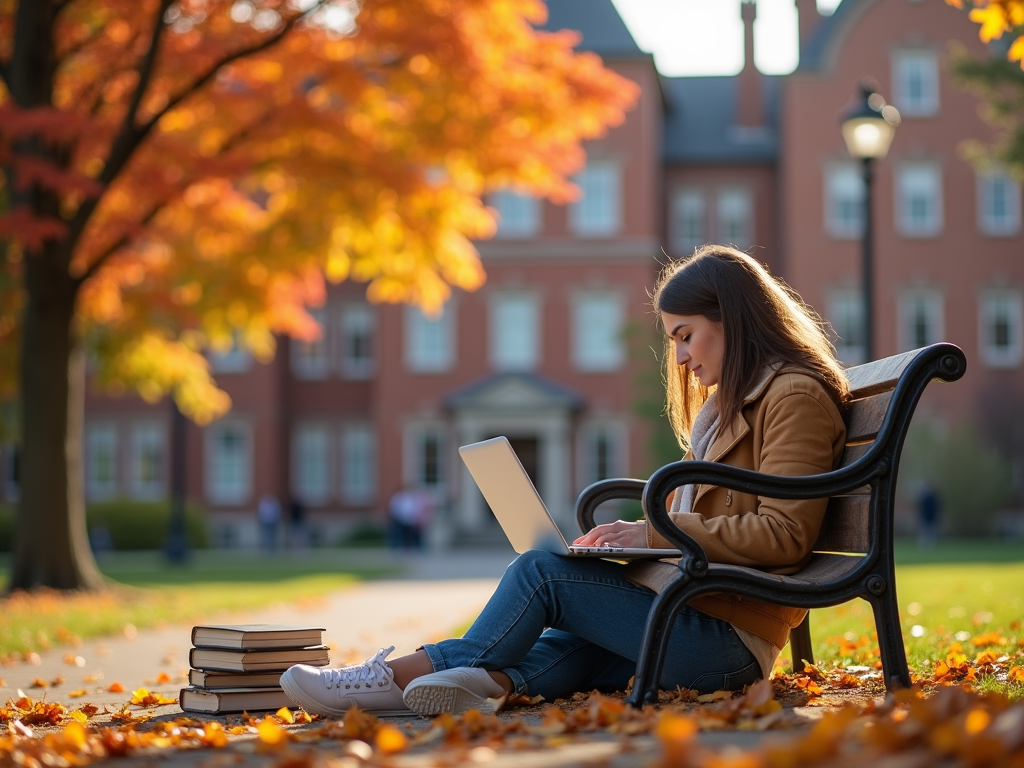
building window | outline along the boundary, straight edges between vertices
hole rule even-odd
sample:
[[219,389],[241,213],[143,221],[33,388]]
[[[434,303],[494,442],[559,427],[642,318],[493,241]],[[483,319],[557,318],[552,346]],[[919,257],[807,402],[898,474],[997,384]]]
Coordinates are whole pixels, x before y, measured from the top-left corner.
[[406,434],[406,468],[404,475],[406,481],[416,487],[433,490],[443,487],[445,480],[445,435],[443,426],[436,424],[410,425]]
[[527,293],[494,294],[490,303],[490,331],[489,335],[490,357],[493,367],[498,370],[532,370],[537,366],[540,356],[540,341],[539,302],[537,296]]
[[163,470],[166,439],[164,427],[159,423],[149,422],[133,423],[131,430],[130,485],[131,493],[134,498],[147,499],[157,499],[164,496],[164,487]]
[[370,426],[361,424],[348,424],[343,429],[341,438],[342,480],[342,498],[349,505],[362,506],[371,502],[375,496],[377,481],[376,441],[374,432]]
[[863,297],[860,289],[840,289],[832,292],[828,302],[828,318],[833,331],[837,357],[845,365],[856,365],[865,362],[865,338]]
[[341,372],[344,377],[350,379],[367,379],[372,377],[375,372],[375,316],[373,308],[367,303],[345,305],[341,314]]
[[296,340],[292,345],[292,371],[298,378],[311,380],[324,379],[329,375],[330,367],[329,349],[327,335],[328,325],[327,321],[328,313],[326,307],[318,307],[307,310],[319,328],[319,337],[313,340],[305,341]]
[[454,307],[448,302],[437,316],[429,316],[416,306],[405,306],[405,358],[407,369],[417,373],[432,373],[448,371],[455,363],[454,314]]
[[8,501],[17,501],[20,497],[21,461],[21,450],[19,445],[10,444],[5,447],[3,452],[4,464],[3,470],[4,490],[4,498]]
[[1024,356],[1024,303],[1020,292],[1007,289],[993,289],[982,294],[980,309],[980,342],[982,358],[987,366],[1001,368],[1019,366]]
[[573,303],[572,324],[572,351],[574,364],[581,371],[598,372],[619,370],[625,360],[625,348],[623,336],[624,304],[622,296],[615,292],[603,291],[575,295]]
[[935,52],[924,50],[897,51],[893,57],[893,102],[903,117],[925,117],[937,115],[939,108],[939,76],[938,57]]
[[292,488],[297,497],[306,504],[321,504],[329,498],[331,485],[330,476],[331,453],[329,427],[323,424],[302,424],[296,426],[293,438],[292,469]]
[[1021,228],[1021,187],[1017,181],[1003,171],[978,174],[978,227],[983,234],[991,236],[1012,236],[1018,234]]
[[90,500],[99,500],[113,498],[118,492],[117,462],[118,452],[118,435],[115,425],[107,423],[92,423],[86,427],[86,455],[85,459],[86,475],[86,490]]
[[250,428],[242,421],[223,421],[210,426],[206,432],[206,483],[207,497],[212,503],[228,505],[245,503],[251,496],[252,452]]
[[586,236],[608,236],[616,234],[621,226],[621,174],[618,164],[608,161],[589,161],[585,169],[574,179],[581,190],[581,198],[570,207],[570,222],[572,229],[576,234]]
[[579,455],[578,470],[582,488],[599,481],[625,475],[624,459],[627,454],[627,435],[624,426],[618,423],[601,421],[586,423],[581,428],[577,445]]
[[718,192],[716,207],[717,237],[719,242],[734,245],[742,249],[752,244],[753,238],[752,215],[753,207],[750,192],[743,189],[725,189]]
[[519,237],[529,237],[537,234],[540,228],[541,203],[538,199],[527,195],[519,194],[510,190],[502,190],[493,194],[490,198],[490,202],[498,214],[497,236],[502,237],[514,238]]
[[688,253],[707,242],[706,227],[706,203],[704,194],[699,190],[691,189],[678,190],[672,201],[671,222],[673,250],[677,253]]
[[939,166],[933,162],[906,163],[898,168],[896,175],[896,219],[900,233],[907,237],[934,237],[942,231],[943,222],[942,178]]
[[864,197],[864,185],[863,178],[856,165],[849,163],[833,163],[825,167],[825,229],[832,237],[844,239],[861,237],[863,229]]
[[208,356],[211,366],[211,370],[214,374],[235,373],[242,373],[248,371],[252,362],[252,353],[242,345],[240,332],[235,330],[232,334],[230,347],[222,351],[211,350]]
[[930,289],[912,289],[904,292],[900,297],[899,310],[900,328],[899,333],[901,350],[917,349],[941,341],[944,335],[943,299],[940,292]]

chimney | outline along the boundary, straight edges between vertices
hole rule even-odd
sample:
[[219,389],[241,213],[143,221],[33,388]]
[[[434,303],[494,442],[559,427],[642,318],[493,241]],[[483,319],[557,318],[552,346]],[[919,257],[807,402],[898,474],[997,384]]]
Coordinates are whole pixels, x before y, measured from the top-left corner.
[[798,18],[798,29],[799,51],[802,53],[807,43],[817,28],[822,17],[817,8],[817,0],[795,0]]
[[756,17],[756,0],[741,0],[741,14],[744,24],[744,39],[745,59],[743,68],[738,76],[737,89],[737,124],[742,127],[753,128],[762,126],[764,113],[761,75],[756,67],[754,59],[754,21]]

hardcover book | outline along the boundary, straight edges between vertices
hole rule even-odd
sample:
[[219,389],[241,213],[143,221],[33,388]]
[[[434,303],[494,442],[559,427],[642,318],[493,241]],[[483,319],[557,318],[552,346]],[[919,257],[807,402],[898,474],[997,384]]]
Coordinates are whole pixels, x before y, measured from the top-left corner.
[[198,647],[237,649],[262,649],[303,648],[321,645],[324,628],[295,625],[252,624],[240,625],[203,625],[195,626],[192,631],[192,645]]
[[295,703],[288,697],[280,687],[252,688],[229,688],[213,690],[191,687],[181,689],[179,697],[179,705],[183,711],[210,713],[224,713],[263,710],[277,710],[283,707],[296,707]]
[[226,672],[209,670],[191,669],[189,673],[189,682],[193,687],[209,689],[238,688],[255,688],[276,687],[280,685],[281,672]]
[[312,647],[275,650],[264,650],[191,648],[189,657],[190,665],[193,669],[235,672],[282,672],[294,665],[301,664],[316,666],[326,666],[329,662],[329,649],[321,645]]

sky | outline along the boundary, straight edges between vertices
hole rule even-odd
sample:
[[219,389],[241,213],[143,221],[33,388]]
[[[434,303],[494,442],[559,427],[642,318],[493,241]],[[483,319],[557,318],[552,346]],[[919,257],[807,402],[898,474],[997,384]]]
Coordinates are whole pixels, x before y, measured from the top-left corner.
[[[695,75],[730,75],[738,73],[743,65],[743,26],[740,14],[740,0],[612,0],[640,48],[653,54],[659,71],[666,76]],[[757,0],[757,17],[755,23],[755,64],[765,74],[783,74],[793,71],[797,64],[797,16],[794,0]],[[830,14],[840,0],[818,0],[819,12]]]

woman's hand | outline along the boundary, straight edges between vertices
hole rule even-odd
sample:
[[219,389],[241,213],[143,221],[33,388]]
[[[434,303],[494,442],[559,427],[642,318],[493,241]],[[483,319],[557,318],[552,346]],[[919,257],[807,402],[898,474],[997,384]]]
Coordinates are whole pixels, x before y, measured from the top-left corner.
[[576,539],[573,544],[583,546],[606,546],[647,548],[647,542],[646,521],[629,522],[620,520],[616,522],[595,526],[592,530]]

